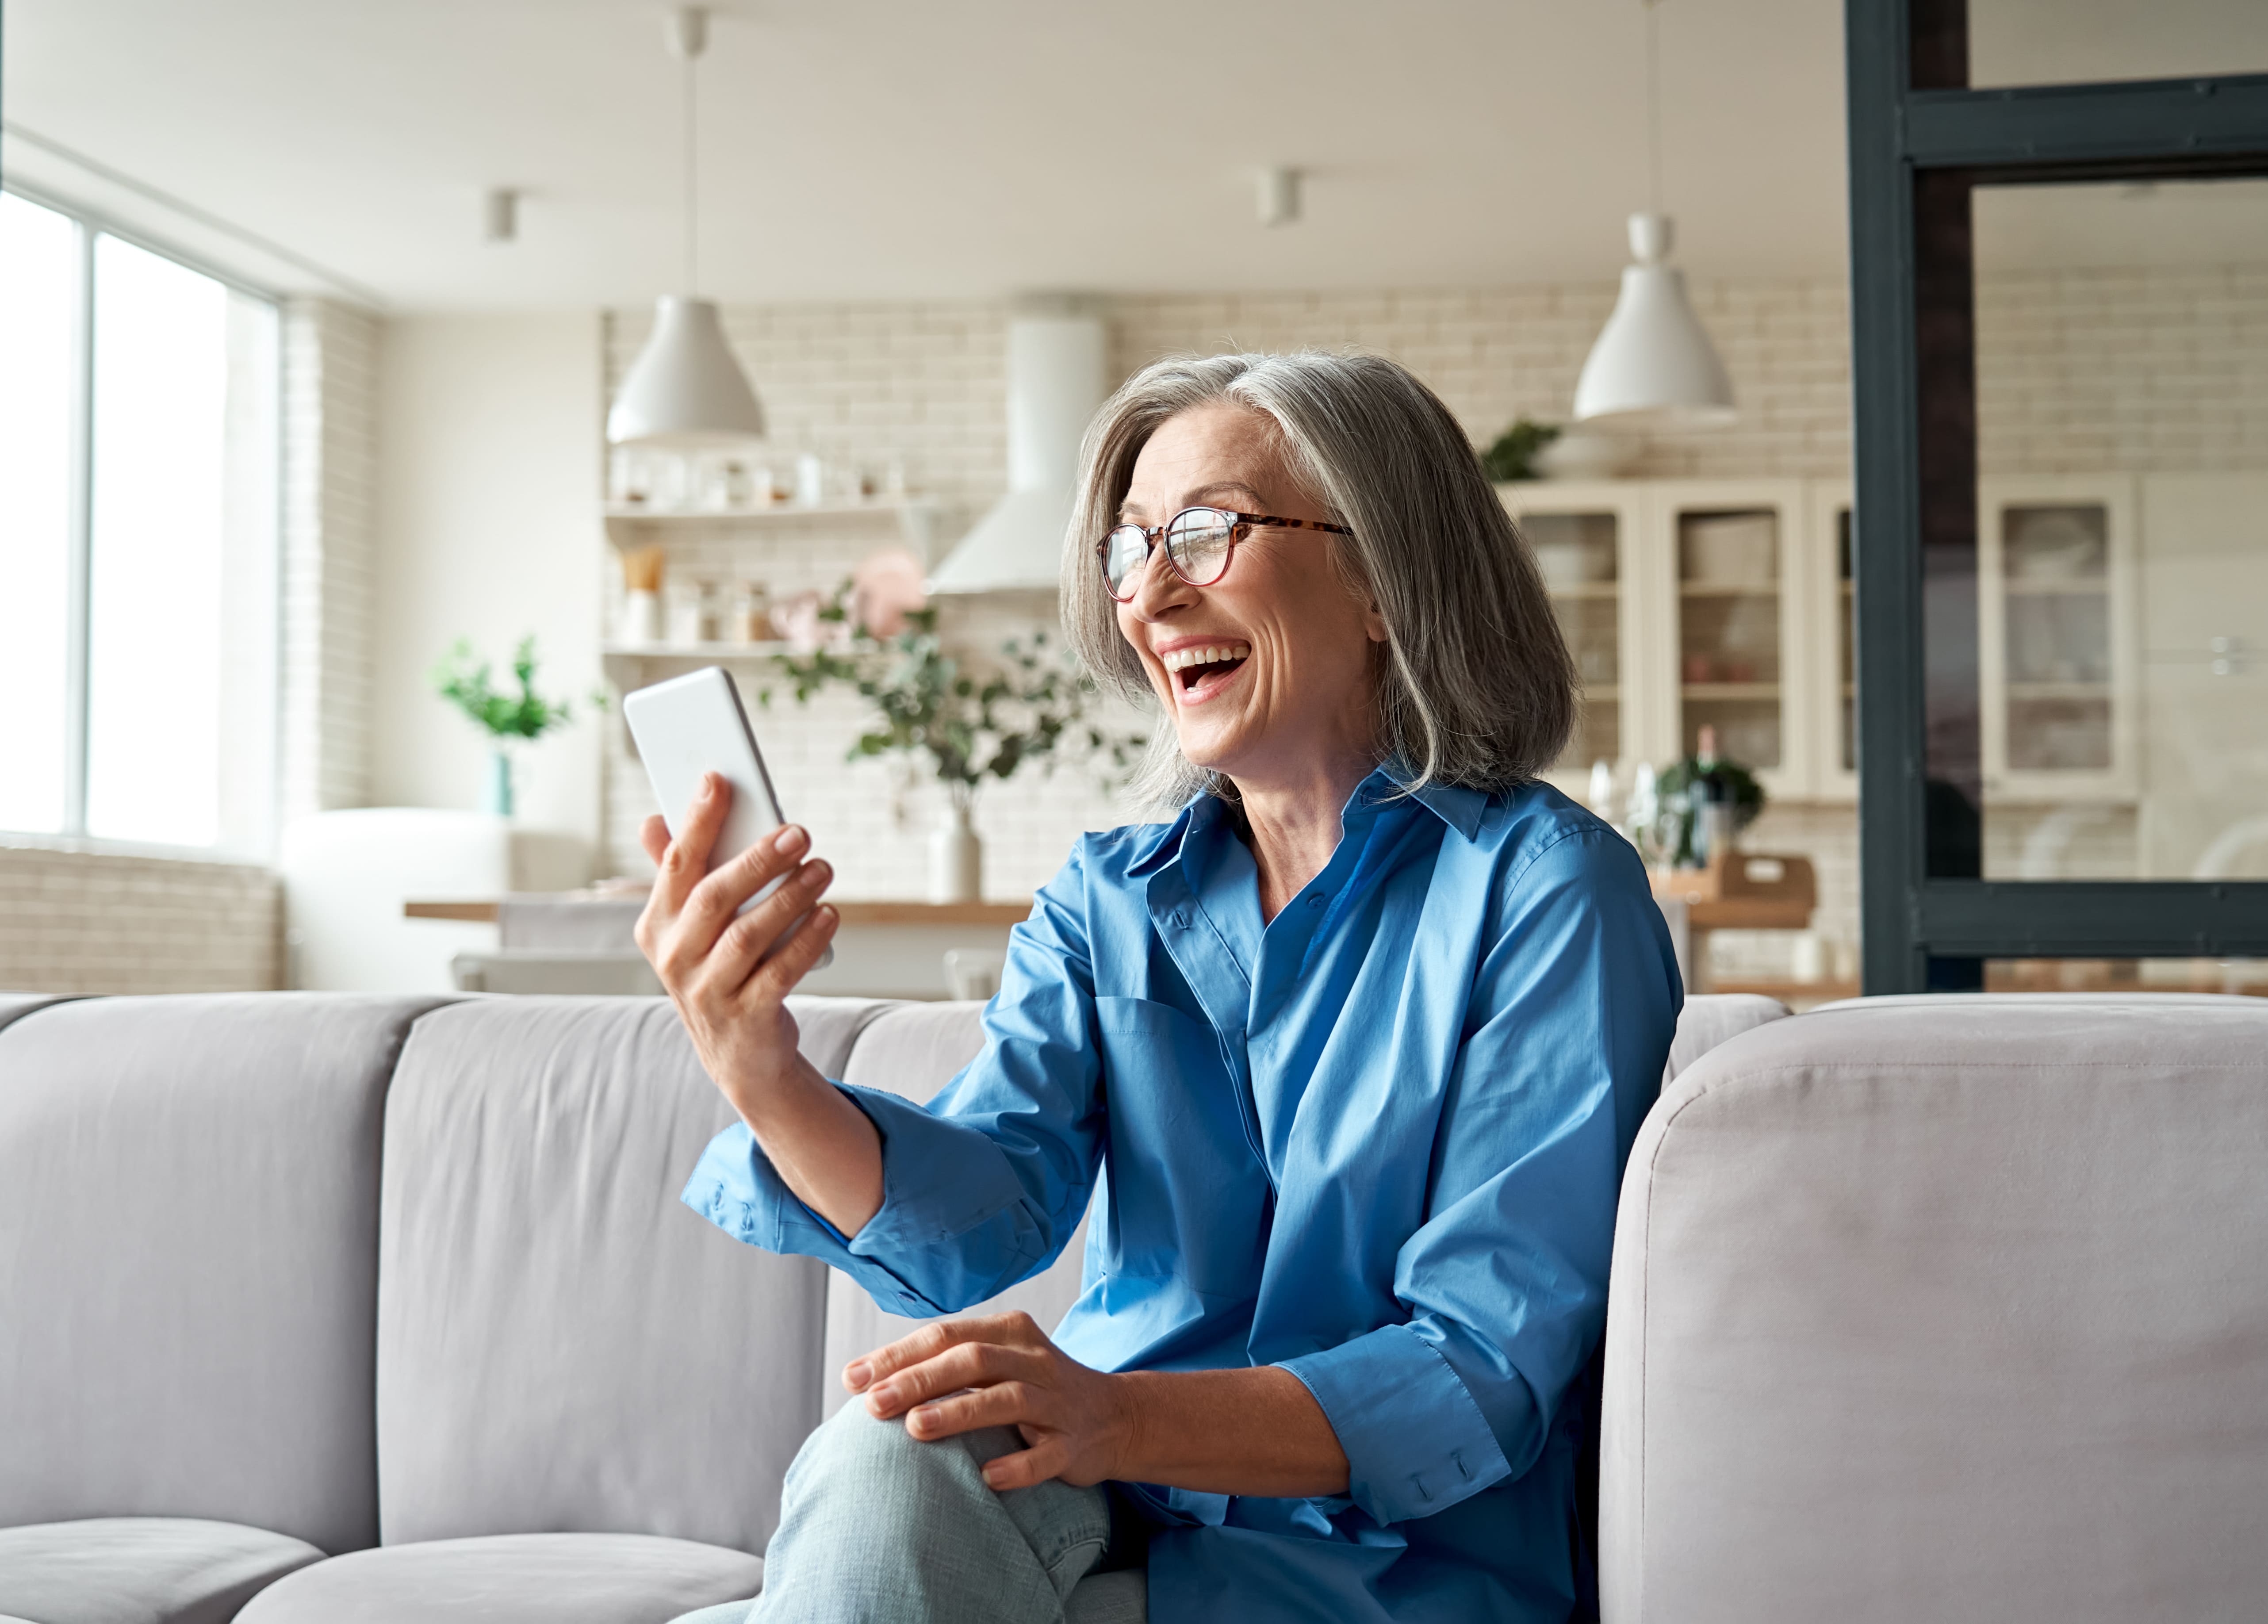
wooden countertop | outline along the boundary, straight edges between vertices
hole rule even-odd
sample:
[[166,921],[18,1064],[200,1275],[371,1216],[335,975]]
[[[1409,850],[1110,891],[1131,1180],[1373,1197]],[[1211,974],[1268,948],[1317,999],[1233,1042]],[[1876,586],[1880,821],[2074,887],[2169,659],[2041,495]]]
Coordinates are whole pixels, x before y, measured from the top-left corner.
[[[1032,911],[1030,902],[986,902],[945,904],[897,900],[848,900],[833,903],[846,925],[971,926],[1005,929],[1025,921]],[[497,920],[498,904],[495,900],[411,900],[404,902],[403,917],[491,923]],[[632,897],[584,899],[589,900],[633,900]]]

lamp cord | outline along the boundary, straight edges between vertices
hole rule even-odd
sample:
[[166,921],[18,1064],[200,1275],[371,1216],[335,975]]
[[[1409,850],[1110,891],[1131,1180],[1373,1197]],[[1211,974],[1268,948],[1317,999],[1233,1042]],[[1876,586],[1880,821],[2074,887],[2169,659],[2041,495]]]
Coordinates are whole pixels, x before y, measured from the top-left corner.
[[1661,170],[1658,34],[1658,0],[1642,0],[1646,21],[1646,41],[1649,187],[1649,208],[1657,216],[1662,212],[1662,185]]
[[696,67],[695,55],[688,52],[684,59],[684,289],[689,298],[697,291],[697,207]]

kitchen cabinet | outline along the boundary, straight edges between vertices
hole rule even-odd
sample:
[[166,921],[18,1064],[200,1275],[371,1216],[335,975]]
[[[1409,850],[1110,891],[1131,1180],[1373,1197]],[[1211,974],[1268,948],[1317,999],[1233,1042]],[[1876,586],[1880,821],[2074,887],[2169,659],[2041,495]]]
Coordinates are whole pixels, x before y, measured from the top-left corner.
[[[1535,482],[1499,488],[1535,547],[1587,689],[1583,727],[1550,778],[1569,794],[1586,795],[1593,761],[1612,761],[1623,788],[1641,760],[1660,767],[1694,749],[1701,724],[1714,725],[1722,753],[1753,769],[1773,799],[1849,804],[1857,797],[1853,501],[1848,480]],[[2155,475],[1997,476],[1980,484],[1977,604],[1981,763],[1988,797],[2004,804],[2135,801],[2140,764],[2139,501]]]
[[1640,761],[1660,766],[1693,751],[1703,724],[1717,728],[1720,752],[1752,768],[1772,797],[1801,799],[1815,794],[1818,698],[1811,692],[1816,664],[1807,608],[1815,587],[1808,488],[1801,481],[1531,482],[1499,488],[1505,503],[1532,543],[1585,687],[1582,722],[1569,749],[1548,776],[1568,794],[1586,795],[1593,761],[1609,761],[1624,788]]
[[1978,674],[1984,783],[1988,801],[2009,804],[2080,800],[2132,801],[2138,791],[2139,608],[2136,593],[2136,481],[2130,475],[1992,477],[1980,481],[1978,509]]

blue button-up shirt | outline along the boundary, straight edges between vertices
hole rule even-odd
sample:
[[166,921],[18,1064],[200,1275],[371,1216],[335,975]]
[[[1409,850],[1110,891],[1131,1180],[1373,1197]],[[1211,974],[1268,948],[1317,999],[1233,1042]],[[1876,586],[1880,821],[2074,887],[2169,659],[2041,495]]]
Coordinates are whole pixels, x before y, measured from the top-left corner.
[[1087,834],[1012,935],[1001,990],[983,1013],[984,1049],[925,1107],[878,1090],[848,1089],[882,1139],[885,1204],[848,1242],[792,1196],[741,1125],[707,1148],[683,1199],[733,1235],[764,1248],[822,1258],[898,1313],[952,1314],[1047,1268],[1094,1202],[1082,1294],[1054,1334],[1068,1355],[1106,1371],[1283,1365],[1309,1387],[1349,1458],[1345,1495],[1278,1500],[1135,1488],[1155,1525],[1148,1559],[1152,1617],[1177,1620],[1565,1620],[1573,1604],[1574,1407],[1564,1402],[1602,1337],[1615,1203],[1624,1157],[1659,1086],[1683,994],[1668,934],[1635,852],[1595,818],[1542,784],[1500,795],[1432,787],[1409,797],[1381,770],[1351,797],[1333,859],[1272,921],[1262,921],[1255,864],[1221,800],[1199,797],[1174,822]]

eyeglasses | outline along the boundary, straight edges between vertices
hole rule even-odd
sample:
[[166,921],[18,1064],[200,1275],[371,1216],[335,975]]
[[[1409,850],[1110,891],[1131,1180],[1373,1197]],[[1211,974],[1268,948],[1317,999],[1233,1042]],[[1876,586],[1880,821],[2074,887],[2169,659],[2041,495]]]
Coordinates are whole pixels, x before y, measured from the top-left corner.
[[1245,513],[1205,507],[1191,507],[1178,513],[1160,526],[1147,528],[1130,523],[1113,527],[1096,545],[1096,553],[1108,592],[1118,602],[1130,601],[1153,547],[1162,540],[1167,558],[1182,581],[1199,588],[1215,584],[1227,572],[1236,544],[1259,527],[1301,529],[1351,536],[1350,527],[1327,522]]

